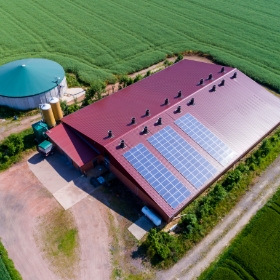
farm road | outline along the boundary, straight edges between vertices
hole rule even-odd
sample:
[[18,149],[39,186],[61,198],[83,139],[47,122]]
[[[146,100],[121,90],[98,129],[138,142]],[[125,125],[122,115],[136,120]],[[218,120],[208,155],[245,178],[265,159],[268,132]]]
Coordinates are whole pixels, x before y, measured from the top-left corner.
[[35,114],[37,115],[22,118],[21,120],[15,121],[8,121],[7,123],[2,121],[1,123],[0,121],[0,141],[1,141],[12,133],[16,133],[20,132],[25,129],[30,128],[31,128],[31,125],[40,119],[41,119],[41,115],[39,114]]
[[[14,165],[6,171],[0,173],[0,238],[8,252],[10,257],[14,262],[16,268],[20,273],[24,280],[57,280],[62,278],[53,272],[54,271],[45,257],[43,253],[36,243],[43,241],[41,240],[35,241],[36,232],[38,231],[38,219],[50,211],[61,207],[52,195],[44,187],[30,170],[25,159],[19,163]],[[77,271],[76,279],[80,280],[97,280],[110,279],[111,267],[109,246],[110,242],[110,238],[106,222],[107,218],[107,207],[101,202],[93,197],[89,196],[67,210],[72,212],[79,233],[80,247],[80,262]]]
[[163,280],[180,279],[188,279],[186,280],[196,279],[220,254],[230,243],[235,236],[239,233],[260,208],[262,208],[268,200],[278,188],[280,184],[280,156],[274,162],[259,178],[255,184],[224,219],[216,226],[212,232],[190,251],[188,252],[186,256],[177,263],[170,269],[165,271],[159,271],[157,274],[157,279]]

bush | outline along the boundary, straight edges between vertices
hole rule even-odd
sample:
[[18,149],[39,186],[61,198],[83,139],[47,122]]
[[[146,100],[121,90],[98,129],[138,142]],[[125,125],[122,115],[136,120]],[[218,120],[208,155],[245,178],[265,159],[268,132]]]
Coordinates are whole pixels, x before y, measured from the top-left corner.
[[166,59],[163,64],[165,68],[166,68],[172,65],[173,63],[167,59]]
[[187,214],[187,215],[182,217],[182,219],[180,223],[180,227],[182,228],[183,235],[184,234],[186,238],[187,237],[194,232],[197,228],[198,227],[197,218],[195,214]]
[[182,60],[183,60],[183,55],[181,54],[179,54],[176,59],[174,63],[176,63]]
[[140,74],[139,74],[134,78],[133,83],[135,83],[141,80],[142,78],[143,80],[143,76]]
[[11,134],[11,135],[4,139],[4,140],[1,145],[1,148],[2,152],[8,156],[13,156],[17,154],[23,150],[24,146],[22,137],[18,134]]
[[0,170],[4,170],[8,168],[14,163],[19,161],[22,157],[24,151],[27,151],[31,149],[33,150],[35,147],[36,143],[34,139],[34,136],[32,128],[29,128],[17,134],[12,134],[3,140],[0,144]]
[[153,73],[149,70],[148,70],[145,75],[144,77],[147,77],[151,75]]
[[149,256],[154,264],[157,264],[164,260],[168,259],[168,258],[172,259],[176,261],[178,255],[182,254],[184,251],[182,245],[178,239],[170,235],[169,233],[160,231],[157,229],[152,229],[143,245],[147,248],[147,252],[148,256]]
[[228,191],[229,191],[240,181],[242,174],[238,169],[236,169],[234,170],[229,172],[226,178],[222,184],[223,187]]
[[211,197],[212,197],[213,205],[214,206],[215,206],[227,196],[227,192],[221,184],[216,184],[214,188],[210,193]]

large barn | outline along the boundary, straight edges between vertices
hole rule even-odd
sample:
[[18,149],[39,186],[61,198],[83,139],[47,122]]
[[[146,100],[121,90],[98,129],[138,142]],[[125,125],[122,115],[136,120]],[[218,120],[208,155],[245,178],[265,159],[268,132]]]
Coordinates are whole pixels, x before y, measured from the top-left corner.
[[0,67],[0,105],[4,105],[13,108],[24,110],[36,108],[39,104],[46,103],[52,97],[57,97],[59,98],[63,96],[67,87],[65,73],[61,65],[53,61],[45,59],[35,58],[31,58],[29,59],[24,59],[11,62]]
[[66,155],[78,169],[84,172],[98,162],[102,162],[150,207],[157,211],[168,222],[227,170],[279,124],[280,120],[280,99],[270,93],[237,69],[233,68],[193,61],[183,60],[116,93],[63,118],[61,124],[49,131],[48,135],[58,149]]

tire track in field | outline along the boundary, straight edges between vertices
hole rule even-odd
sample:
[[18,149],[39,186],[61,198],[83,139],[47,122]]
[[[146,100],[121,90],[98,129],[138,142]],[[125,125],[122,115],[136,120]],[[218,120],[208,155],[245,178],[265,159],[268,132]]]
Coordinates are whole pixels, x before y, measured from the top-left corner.
[[[109,23],[110,18],[107,19],[109,20],[104,20],[104,17],[96,13],[97,11],[94,12],[89,10],[89,8],[88,8],[82,4],[78,5],[73,3],[74,2],[70,0],[71,4],[79,9],[84,11],[84,13],[88,14],[88,15],[99,19],[102,24],[109,26],[109,28],[120,30],[123,34],[120,34],[125,36],[128,32],[130,34],[133,39],[137,39],[140,42],[138,43],[143,43],[143,40],[138,39],[137,36],[131,34],[124,29],[119,26],[116,29],[116,26],[112,24]],[[119,59],[117,57],[112,49],[110,49],[114,54],[115,55],[115,59]],[[147,42],[148,45],[152,44],[150,43],[152,42]],[[108,46],[107,48],[109,48]]]
[[[135,33],[133,33],[127,30],[128,29],[123,29],[120,24],[119,24],[117,28],[119,30],[125,35],[128,34],[134,39],[138,40],[140,44],[143,44],[144,41],[148,46],[148,49],[154,51],[154,48],[151,48],[150,45],[154,46],[155,47],[154,43],[140,36],[139,36]],[[80,5],[76,5],[72,3],[72,4],[80,8],[82,7],[82,8],[85,12],[91,16],[97,17],[101,22],[104,22],[103,18],[102,15],[95,13],[89,10],[86,6]],[[114,28],[116,30],[115,25],[108,23],[110,20],[110,18],[107,19],[109,20],[105,22],[106,24]],[[121,6],[122,8],[124,7],[122,6]],[[112,3],[115,4],[117,3]],[[95,12],[97,12],[96,10]]]
[[[265,14],[269,17],[272,17],[276,19],[274,20],[278,20],[279,19],[279,15],[278,12],[275,13],[275,14],[271,11],[268,12],[267,9],[267,7],[271,7],[272,9],[270,10],[277,11],[278,11],[279,10],[275,8],[275,5],[279,5],[279,1],[275,1],[273,5],[271,4],[272,0],[268,1],[265,1],[266,6],[265,4],[265,6],[262,5],[264,2],[262,2],[258,1],[256,4],[256,1],[252,7],[252,5],[250,6],[246,5],[246,2],[242,2],[239,3],[239,5],[245,7],[248,11],[252,10],[257,12],[260,16],[264,16],[262,15]],[[263,9],[258,9],[258,8],[262,8]],[[247,2],[247,3],[251,3],[249,2]],[[265,9],[267,10],[262,10]]]
[[[200,36],[197,40],[194,33],[189,41],[194,41],[199,42],[199,46],[200,45],[204,42],[204,45],[218,48],[223,51],[227,50],[226,54],[227,53],[231,53],[234,56],[241,58],[243,61],[244,59],[245,54],[239,51],[241,50],[230,51],[230,48],[228,47],[224,48],[220,47],[212,42],[204,40],[202,42],[202,38]],[[267,61],[263,61],[265,62],[264,64],[256,63],[256,61],[253,57],[249,59],[246,56],[246,61],[250,60],[251,61],[253,62],[253,65],[258,65],[262,68],[264,68],[266,69],[273,74],[275,74],[275,73],[271,71],[271,68],[280,73],[278,68],[278,64],[276,70],[275,68],[268,65],[267,67]],[[208,25],[202,25],[195,21],[190,19],[190,21],[191,21],[199,26],[200,25],[203,27],[208,27]],[[191,35],[188,35],[184,33],[184,37],[189,37],[189,39]],[[231,36],[226,36],[229,37],[229,43],[231,40]],[[162,6],[159,6],[157,5],[158,8],[162,9]],[[260,51],[263,51],[263,49],[259,47]],[[251,47],[254,46],[252,45],[248,43]],[[163,24],[160,21],[161,25]],[[172,13],[168,10],[168,12]],[[240,54],[239,56],[236,54]],[[151,4],[151,2],[148,3]],[[154,6],[156,5],[155,3]],[[182,17],[184,16],[179,16]],[[271,55],[270,53],[269,56]]]
[[[5,15],[8,20],[9,18],[9,24],[10,24],[16,27],[16,29],[22,30],[26,35],[27,39],[29,37],[35,39],[35,41],[39,42],[44,49],[45,46],[45,50],[47,50],[47,46],[42,39],[42,38],[35,33],[33,34],[30,33],[30,29],[29,28],[25,28],[25,25],[20,21],[15,17],[17,16],[12,16],[12,13],[9,12],[9,13],[5,10],[2,9],[4,8],[0,8],[1,12],[1,17],[4,13],[4,17]],[[32,46],[30,45],[29,45],[30,47]]]
[[[268,64],[269,68],[274,70],[276,72],[280,73],[279,68],[276,57],[274,60],[269,61],[262,59],[262,61],[258,60],[258,61],[253,58],[255,57],[251,57],[250,61],[254,61],[255,66],[257,64],[262,67],[268,69],[267,64]],[[259,54],[263,53],[265,54],[264,56],[269,58],[273,56],[273,52],[266,51],[267,47],[266,45],[261,45],[254,41],[254,44],[251,44],[251,41],[249,41],[239,36],[240,37],[241,41],[246,42],[249,46],[254,48],[258,51],[255,52]],[[188,19],[199,26],[206,28],[209,28],[209,24],[200,24],[199,22],[189,18]],[[247,54],[242,52],[240,48],[237,49],[235,49],[235,53],[237,53],[242,54],[243,58],[246,56],[246,60],[248,60],[248,56],[245,55]],[[233,41],[231,40],[232,36],[226,34],[223,35],[229,38],[228,42],[229,42]],[[238,36],[236,36],[234,32],[232,34],[237,41],[238,37]],[[162,8],[163,7],[155,4],[158,8]],[[213,43],[208,42],[208,45],[212,45],[213,47]],[[229,50],[229,46],[228,45],[225,49]],[[222,30],[225,31],[220,33],[223,33],[228,30]],[[183,14],[180,14],[181,17],[183,17]],[[169,11],[168,9],[164,9],[164,10]],[[278,48],[277,47],[277,52],[279,52]],[[202,38],[198,39],[201,40]],[[270,71],[273,73],[275,72]],[[259,60],[259,55],[258,58]]]
[[[89,37],[85,34],[84,33],[80,28],[78,32],[69,22],[65,21],[61,18],[57,18],[58,20],[64,28],[66,25],[68,33],[71,29],[71,31],[75,37],[76,39],[81,38],[81,41],[86,41],[89,45],[95,49],[98,47],[97,51],[101,51],[99,55],[104,53],[104,46],[97,41],[92,38],[90,39],[86,38]],[[48,16],[53,23],[53,15],[51,12],[51,11],[45,9],[40,3],[36,3],[37,7],[37,9],[41,12],[42,9],[44,9],[44,14],[48,13]],[[73,41],[68,38],[68,36],[66,36],[62,38],[65,39],[68,41],[69,45],[73,44]],[[87,57],[87,61],[85,58],[85,62],[86,60],[88,65],[89,64],[88,59]],[[54,30],[56,33],[60,35],[58,32]],[[110,51],[110,50],[111,49],[107,50]]]
[[[245,36],[240,36],[235,32],[229,32],[236,29],[230,28],[233,21],[239,24],[250,26],[251,30],[245,32],[252,33],[258,37],[260,28],[264,33],[264,35],[270,34],[274,38],[280,35],[278,33],[270,30],[267,30],[267,26],[265,27],[261,25],[252,23],[245,18],[241,18],[235,17],[227,13],[218,10],[212,11],[214,10],[209,8],[201,5],[196,2],[189,1],[189,4],[193,5],[193,13],[196,10],[206,10],[205,14],[211,14],[212,18],[216,18],[218,11],[219,17],[223,19],[223,23],[218,19],[211,22],[211,27],[215,27],[215,28],[232,35],[236,38],[242,39],[242,41],[246,41],[249,43],[253,42],[251,40],[247,40]],[[196,18],[195,22],[203,22],[203,25],[207,27],[209,26],[209,22],[205,21],[203,17],[199,18],[200,19]],[[267,49],[267,45],[263,44],[262,45],[262,41],[259,42],[253,41],[257,44],[254,44],[266,49]],[[273,50],[279,52],[279,48],[275,40],[275,46],[273,46]],[[177,11],[177,7],[175,7],[177,13],[179,13],[184,18],[184,14],[179,11]],[[222,28],[225,24],[228,25],[226,29]],[[270,40],[271,38],[266,36],[267,40]],[[191,20],[194,18],[187,17]],[[215,24],[218,20],[219,24]],[[199,6],[199,8],[196,7]]]
[[[25,32],[29,35],[34,38],[38,41],[43,42],[45,46],[45,51],[48,51],[48,53],[55,53],[54,48],[45,43],[45,40],[42,41],[42,37],[34,32],[37,36],[33,36],[29,33],[31,32]],[[92,68],[94,65],[95,67],[93,68],[97,68],[99,69],[104,70],[104,68],[101,69],[101,68],[94,64],[89,62],[87,58],[77,60],[75,54],[65,53],[67,55],[75,58],[76,61],[84,61],[82,62]],[[53,22],[53,16],[49,11],[44,8],[37,5],[36,9],[40,12],[38,13],[43,13],[42,10],[43,8],[44,12],[44,17],[48,19],[52,22]],[[67,37],[63,37],[64,40],[68,41],[68,42],[70,46],[73,42],[68,39]],[[68,24],[68,30],[74,31],[73,30],[73,26],[72,26]],[[51,28],[52,31],[59,35],[55,35],[54,33],[54,36],[58,37],[61,35]],[[102,49],[101,45],[99,48],[101,53],[103,51],[104,53],[104,48]],[[93,44],[91,40],[88,39],[87,41],[92,45]],[[32,6],[33,9],[33,11],[36,4],[35,2]],[[81,37],[79,33],[76,32],[77,37]],[[83,41],[87,40],[86,39],[86,37],[82,37]],[[22,24],[19,24],[15,26],[22,26]],[[92,47],[95,47],[95,49],[97,44]],[[63,25],[65,25],[65,22],[63,22]],[[59,53],[63,53],[61,52],[56,52]],[[31,47],[31,45],[28,46]],[[37,53],[39,53],[38,50]]]
[[[245,17],[241,18],[241,17],[234,16],[224,11],[217,10],[216,9],[214,13],[213,11],[214,10],[207,7],[197,3],[198,2],[189,1],[194,7],[198,6],[200,7],[195,9],[200,10],[204,9],[208,14],[211,13],[214,19],[215,16],[216,18],[216,13],[218,13],[220,17],[225,19],[224,23],[218,22],[221,24],[230,22],[234,21],[240,24],[246,24],[246,26],[250,26],[255,32],[254,33],[255,35],[259,35],[259,30],[262,30],[267,39],[269,41],[271,38],[265,35],[270,34],[273,38],[277,38],[279,35],[279,33],[275,31],[269,30],[268,31],[267,26],[263,25],[260,25],[259,22],[254,22],[250,21]],[[244,41],[251,42],[250,40],[246,40],[246,37],[238,36],[238,33],[234,32],[229,32],[235,37],[241,38]],[[261,43],[263,42],[261,41],[257,42],[255,42],[258,46],[263,47],[267,50],[267,45]],[[217,27],[215,28],[220,28],[220,25],[215,24],[214,20],[211,24],[211,25]],[[279,52],[279,47],[275,46],[274,50],[278,52]],[[220,29],[227,32],[232,29]],[[207,27],[207,22],[204,21],[206,25]],[[274,44],[277,44],[276,40]],[[203,18],[200,20],[203,21]],[[249,31],[246,32],[249,33]]]

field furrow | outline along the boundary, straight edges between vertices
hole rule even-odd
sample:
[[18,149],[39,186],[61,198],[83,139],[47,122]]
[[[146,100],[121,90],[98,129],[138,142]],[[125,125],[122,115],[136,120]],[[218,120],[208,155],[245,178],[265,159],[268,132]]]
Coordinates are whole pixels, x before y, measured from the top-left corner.
[[280,82],[279,78],[280,70],[280,23],[278,17],[280,10],[280,3],[274,0],[269,2],[262,0],[247,2],[237,0],[233,2],[224,0],[205,1],[201,0],[179,1],[142,0],[138,1],[118,0],[76,0],[46,1],[12,0],[8,1],[0,0],[0,9],[2,17],[0,24],[0,63],[5,63],[17,58],[30,57],[43,57],[53,59],[60,63],[66,69],[76,69],[81,79],[90,82],[96,79],[107,80],[114,74],[128,73],[142,69],[163,59],[168,55],[189,50],[204,52],[212,56],[217,62],[236,67],[254,79],[276,90],[280,90]]

